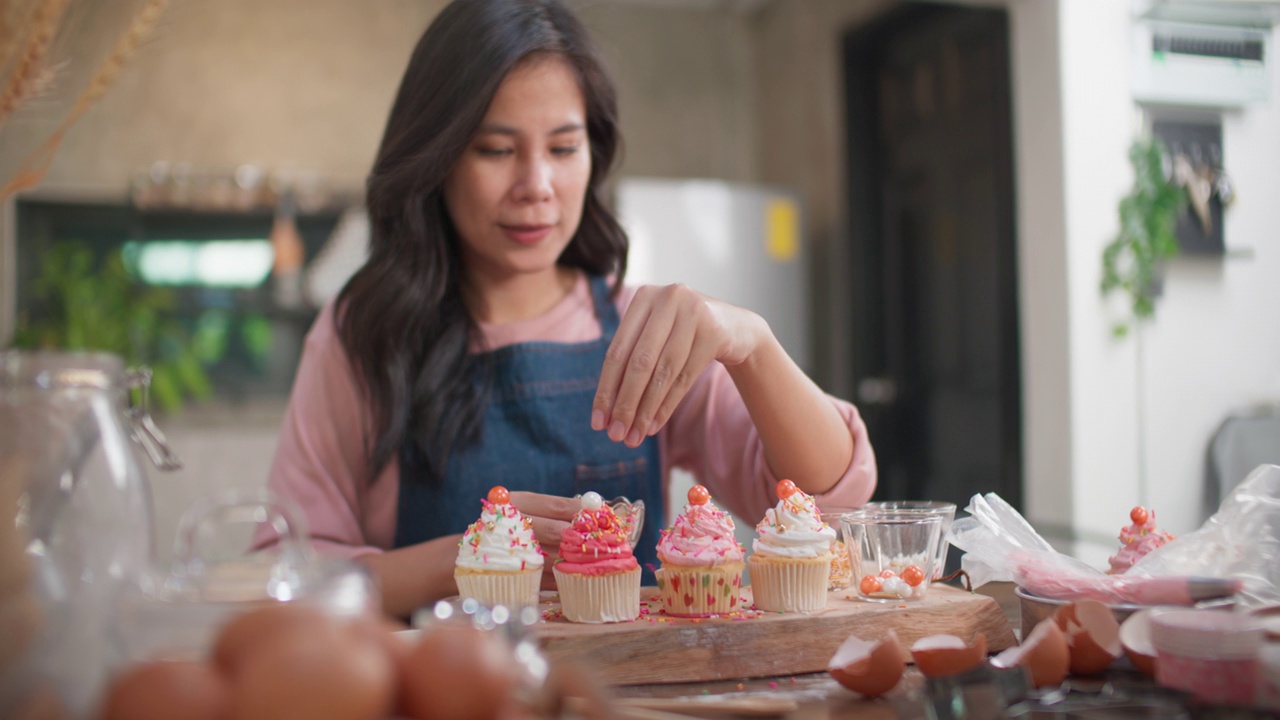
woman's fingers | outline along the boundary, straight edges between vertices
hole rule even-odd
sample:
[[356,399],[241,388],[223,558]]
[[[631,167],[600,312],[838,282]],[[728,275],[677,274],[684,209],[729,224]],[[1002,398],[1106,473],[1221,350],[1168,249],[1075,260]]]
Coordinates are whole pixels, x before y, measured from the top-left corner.
[[535,536],[544,551],[554,556],[558,550],[561,534],[580,507],[580,501],[572,498],[522,491],[513,491],[509,493],[510,503],[520,510],[523,515],[529,519]]
[[707,364],[715,360],[740,361],[740,356],[750,351],[750,334],[742,332],[751,313],[712,300],[685,286],[671,285],[663,287],[645,287],[638,290],[608,350],[593,406],[592,428],[607,431],[610,439],[635,447],[665,424]]
[[544,550],[552,546],[558,546],[562,531],[570,524],[566,521],[549,519],[530,515],[525,513],[526,517],[530,519],[535,537]]
[[643,287],[638,290],[621,322],[607,350],[594,400],[591,421],[592,428],[598,431],[607,430],[611,438],[617,441],[624,439],[627,427],[616,423],[615,412],[616,398],[631,359],[632,352],[647,324],[651,306],[652,288]]
[[[641,396],[624,443],[631,447],[637,447],[645,437],[655,434],[670,415],[660,417],[663,408],[669,406],[674,408],[685,395],[693,381],[713,356],[697,346],[697,320],[682,312],[674,319],[674,324],[666,334],[666,342],[647,385],[636,388]],[[627,391],[624,382],[624,390],[620,392],[619,401],[620,405]]]
[[522,491],[510,491],[509,496],[510,503],[520,510],[522,514],[527,516],[557,520],[571,520],[580,508],[580,501],[573,498]]
[[680,304],[671,298],[669,289],[664,288],[656,304],[649,312],[640,335],[628,352],[623,374],[613,402],[608,432],[611,439],[634,447],[638,446],[645,436],[653,413],[684,364],[697,325],[679,316]]
[[714,353],[711,347],[694,343],[690,346],[683,369],[677,373],[673,383],[658,403],[656,408],[649,417],[645,435],[654,435],[666,424],[697,378],[714,359]]

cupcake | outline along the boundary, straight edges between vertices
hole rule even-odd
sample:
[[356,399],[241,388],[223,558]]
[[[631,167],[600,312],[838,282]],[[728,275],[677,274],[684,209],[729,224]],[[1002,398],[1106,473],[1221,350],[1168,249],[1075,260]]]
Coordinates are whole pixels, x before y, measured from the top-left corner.
[[1121,546],[1117,554],[1109,558],[1110,567],[1109,574],[1122,574],[1140,559],[1153,550],[1164,545],[1175,538],[1172,535],[1156,528],[1154,512],[1139,506],[1131,510],[1130,517],[1132,524],[1123,528],[1119,536]]
[[509,492],[503,487],[496,485],[482,501],[482,512],[478,520],[469,526],[460,541],[454,576],[461,597],[474,599],[486,606],[503,605],[513,607],[537,604],[544,557],[533,531],[531,521],[509,502]]
[[744,551],[734,536],[734,524],[732,518],[712,504],[708,490],[699,484],[688,491],[688,504],[669,529],[663,530],[656,549],[662,565],[656,573],[657,582],[666,614],[679,617],[706,617],[730,612],[739,608]]
[[758,609],[767,611],[808,613],[825,608],[833,554],[831,548],[837,533],[823,521],[812,497],[800,490],[789,480],[781,480],[776,487],[779,503],[766,511],[763,520],[755,527],[760,536],[753,543],[753,553],[748,562],[754,601]]
[[640,588],[641,570],[628,541],[630,526],[603,503],[601,496],[594,492],[586,492],[581,499],[581,509],[561,533],[560,557],[552,567],[560,595],[562,615],[571,622],[588,623],[622,622],[636,619],[640,612]]

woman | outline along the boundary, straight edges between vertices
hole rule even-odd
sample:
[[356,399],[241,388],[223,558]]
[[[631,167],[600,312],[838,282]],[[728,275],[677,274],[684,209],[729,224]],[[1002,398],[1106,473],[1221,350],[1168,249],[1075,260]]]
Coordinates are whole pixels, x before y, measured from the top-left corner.
[[747,519],[761,516],[780,476],[841,506],[865,503],[875,486],[874,459],[856,408],[827,396],[790,360],[761,317],[680,286],[624,288],[627,238],[603,201],[605,180],[619,143],[615,91],[579,20],[556,0],[455,0],[434,20],[414,50],[391,112],[367,189],[372,231],[369,259],[318,319],[307,340],[268,485],[303,508],[316,545],[324,551],[360,557],[380,580],[386,612],[403,618],[425,602],[457,592],[451,577],[460,533],[479,513],[479,500],[497,483],[512,489],[511,502],[533,520],[537,538],[554,559],[561,530],[578,507],[570,497],[588,490],[645,500],[650,514],[636,550],[641,561],[653,562],[667,473],[671,467],[687,467],[721,502]]

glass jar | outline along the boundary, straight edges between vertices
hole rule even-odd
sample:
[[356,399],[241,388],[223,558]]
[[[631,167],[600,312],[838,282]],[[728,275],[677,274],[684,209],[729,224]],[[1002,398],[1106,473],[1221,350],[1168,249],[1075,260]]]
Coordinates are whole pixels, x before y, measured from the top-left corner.
[[[133,448],[136,442],[164,469],[179,466],[145,409],[149,372],[127,372],[118,355],[9,351],[0,353],[0,481],[18,502],[0,512],[14,512],[15,537],[28,568],[26,591],[36,596],[41,622],[25,648],[13,648],[13,659],[0,675],[0,715],[5,716],[34,690],[50,689],[76,718],[87,715],[119,653],[109,635],[119,595],[149,568],[154,558],[154,537],[149,483]],[[129,407],[128,390],[142,387],[142,407]],[[24,588],[0,588],[16,597]]]
[[[291,502],[265,494],[249,496],[223,493],[201,497],[184,514],[179,523],[172,566],[165,572],[156,567],[120,596],[117,629],[120,647],[127,661],[145,661],[158,659],[193,660],[208,657],[223,625],[236,615],[283,602],[305,604],[335,615],[349,617],[374,614],[381,608],[380,594],[372,576],[363,564],[344,558],[319,556],[310,546],[304,516]],[[240,553],[233,559],[220,559],[211,547],[222,537],[244,526],[256,527],[265,523],[281,538],[272,550]]]

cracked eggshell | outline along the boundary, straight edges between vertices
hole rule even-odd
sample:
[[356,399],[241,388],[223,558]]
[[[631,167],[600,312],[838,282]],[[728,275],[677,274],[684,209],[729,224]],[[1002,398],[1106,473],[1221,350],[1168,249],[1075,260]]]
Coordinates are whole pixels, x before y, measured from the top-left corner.
[[947,634],[930,635],[919,639],[911,646],[911,655],[918,669],[927,677],[942,677],[962,673],[980,665],[986,657],[987,647],[985,635],[979,633],[969,644],[958,636]]
[[1066,636],[1070,656],[1069,671],[1076,675],[1093,675],[1103,672],[1123,653],[1119,635],[1120,627],[1111,609],[1103,603],[1095,600],[1081,599],[1062,605],[1054,612],[1053,619]]
[[1155,677],[1157,654],[1153,644],[1151,619],[1159,612],[1159,608],[1149,608],[1137,612],[1124,621],[1120,628],[1119,637],[1124,652],[1134,666],[1148,676]]
[[854,636],[847,638],[839,647],[829,662],[828,673],[844,687],[868,697],[877,697],[890,691],[900,680],[904,672],[904,655],[899,640],[893,630],[889,630],[880,641],[870,641]]
[[1025,667],[1031,676],[1032,684],[1037,688],[1060,684],[1067,674],[1070,663],[1070,653],[1065,634],[1052,618],[1048,618],[1037,625],[1021,644],[1001,652],[992,659],[992,664],[1000,668]]

